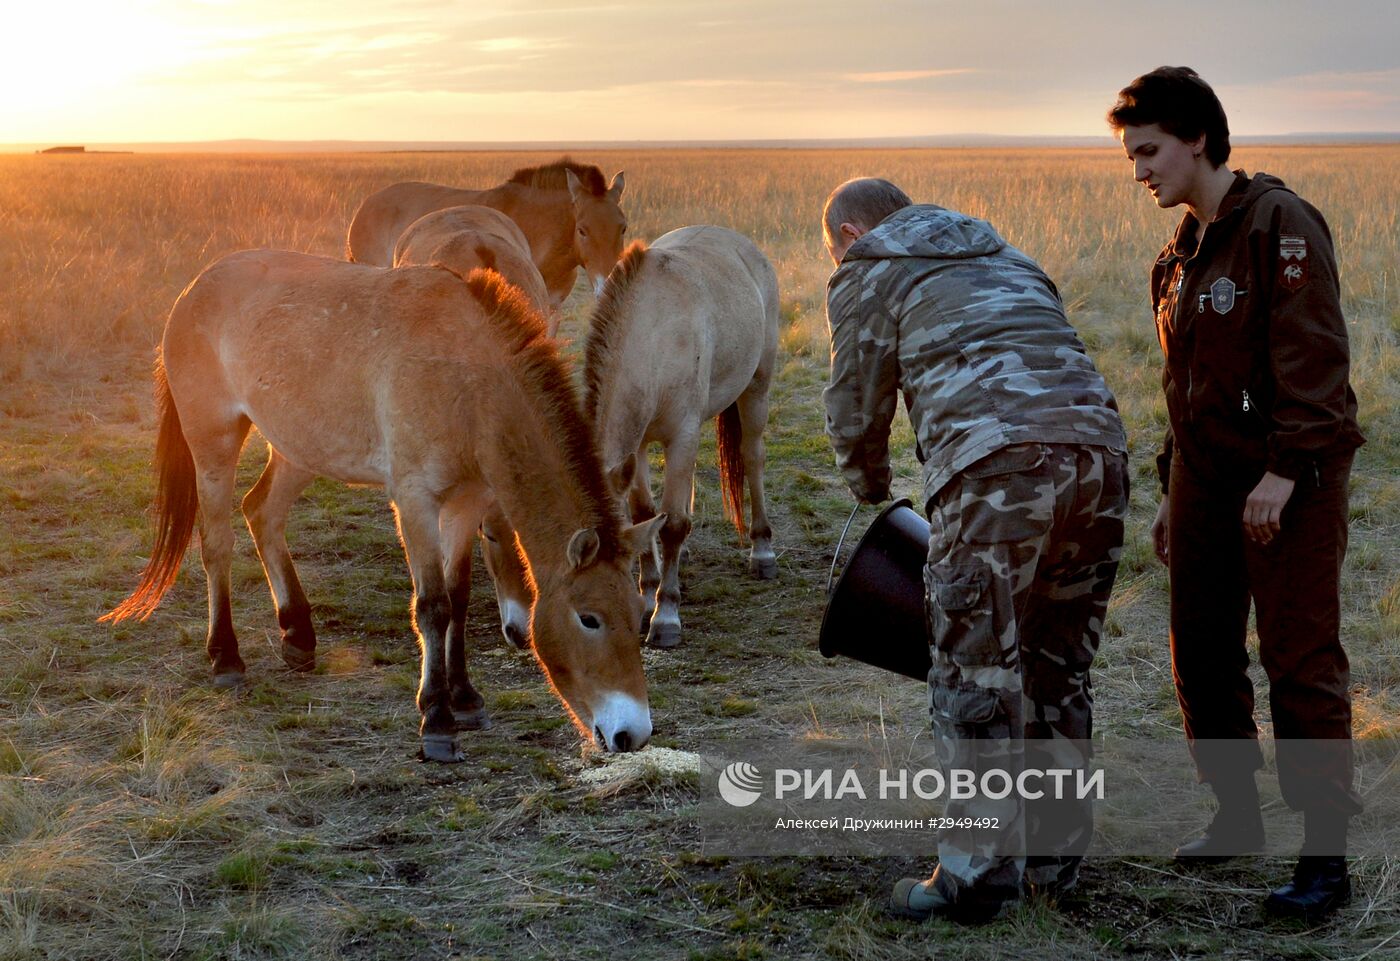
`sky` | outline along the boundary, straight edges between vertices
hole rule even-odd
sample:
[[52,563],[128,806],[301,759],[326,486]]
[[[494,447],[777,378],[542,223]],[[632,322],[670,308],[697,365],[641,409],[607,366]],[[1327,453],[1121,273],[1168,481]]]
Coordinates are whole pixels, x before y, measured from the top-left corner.
[[1217,90],[1236,135],[1400,131],[1400,0],[1182,0],[1151,4],[1128,0],[923,0],[916,2],[777,0],[575,3],[529,0],[380,0],[376,5],[332,0],[0,0],[0,143],[182,142],[224,139],[414,141],[706,140],[907,137],[936,135],[1109,136],[1102,119],[1117,90],[1141,73],[1164,63],[1193,66]]

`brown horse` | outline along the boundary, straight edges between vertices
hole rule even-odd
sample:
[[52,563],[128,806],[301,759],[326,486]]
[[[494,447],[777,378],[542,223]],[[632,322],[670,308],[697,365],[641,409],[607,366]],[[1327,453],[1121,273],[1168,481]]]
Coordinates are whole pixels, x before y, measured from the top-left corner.
[[778,338],[779,306],[776,275],[768,260],[748,238],[725,228],[693,225],[664,234],[649,249],[639,242],[630,246],[610,276],[593,315],[586,345],[586,415],[596,426],[611,488],[627,498],[634,521],[654,514],[645,447],[654,440],[663,444],[665,461],[659,565],[652,551],[641,557],[641,585],[644,595],[655,589],[655,608],[649,619],[647,643],[656,647],[672,647],[680,642],[679,565],[681,547],[690,530],[694,471],[703,421],[716,416],[719,469],[726,514],[743,533],[743,489],[747,480],[752,514],[749,530],[751,572],[764,579],[777,575],[764,499],[762,438]]
[[485,723],[484,701],[466,675],[463,630],[470,583],[471,541],[492,499],[499,503],[524,549],[537,596],[529,621],[534,654],[574,722],[608,750],[636,750],[652,733],[646,686],[636,639],[641,611],[630,577],[630,554],[649,541],[650,528],[627,528],[606,485],[591,426],[579,416],[567,366],[522,296],[492,271],[476,271],[464,280],[446,269],[423,267],[382,270],[294,252],[257,250],[231,254],[211,264],[177,299],[166,326],[156,380],[161,419],[157,448],[156,543],[137,590],[103,619],[149,616],[174,580],[197,518],[209,598],[208,652],[218,687],[238,686],[245,672],[232,622],[229,581],[234,533],[229,515],[238,457],[251,425],[269,441],[268,466],[242,505],[271,588],[282,633],[282,657],[295,670],[314,666],[315,638],[307,602],[285,542],[285,518],[295,498],[317,474],[387,488],[414,584],[412,619],[421,644],[422,669],[418,693],[424,758],[460,761],[453,731]]
[[540,272],[532,260],[528,241],[514,221],[493,208],[477,205],[465,205],[433,211],[413,222],[398,238],[392,266],[441,264],[461,276],[466,276],[474,269],[494,269],[523,292],[534,308],[547,316],[550,337],[556,334],[559,313],[551,309],[550,296]]
[[625,178],[621,171],[608,184],[599,168],[563,159],[550,165],[516,170],[505,184],[480,191],[420,182],[399,182],[365,198],[354,216],[347,237],[347,258],[354,262],[386,267],[393,265],[395,248],[401,234],[417,219],[435,210],[460,205],[481,205],[499,210],[514,220],[528,240],[531,256],[545,281],[554,308],[560,307],[572,290],[577,268],[583,266],[596,293],[621,253],[627,221],[619,205]]

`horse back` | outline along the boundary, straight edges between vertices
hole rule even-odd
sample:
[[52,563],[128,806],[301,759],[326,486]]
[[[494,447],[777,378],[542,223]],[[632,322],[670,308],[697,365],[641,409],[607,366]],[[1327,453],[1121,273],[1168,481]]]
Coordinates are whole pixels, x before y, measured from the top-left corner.
[[400,182],[380,190],[365,199],[355,213],[347,235],[347,260],[357,263],[388,267],[393,264],[395,246],[401,234],[415,221],[429,212],[448,207],[481,202],[482,196],[491,192],[457,188],[424,182]]
[[727,407],[749,384],[759,370],[770,371],[778,341],[778,296],[776,275],[770,263],[753,242],[735,231],[713,226],[691,226],[672,231],[653,242],[647,254],[650,261],[641,275],[637,306],[644,315],[671,329],[659,332],[650,350],[662,355],[669,343],[680,358],[688,348],[702,369],[697,373],[705,388],[704,417],[712,416]]
[[543,278],[531,257],[529,242],[514,220],[497,210],[483,205],[461,205],[430,212],[412,223],[398,239],[393,261],[395,267],[407,264],[441,264],[464,278],[475,268],[494,269],[523,292],[538,311],[549,310],[549,294]]
[[484,351],[483,314],[460,279],[440,268],[414,267],[391,271],[288,251],[254,250],[227,255],[208,267],[178,299],[167,323],[162,349],[171,391],[187,428],[212,430],[246,417],[280,453],[306,470],[354,483],[387,483],[424,449],[449,462],[431,467],[435,471],[460,473],[469,454],[458,439],[471,413],[474,365],[489,361],[471,356],[471,350]]

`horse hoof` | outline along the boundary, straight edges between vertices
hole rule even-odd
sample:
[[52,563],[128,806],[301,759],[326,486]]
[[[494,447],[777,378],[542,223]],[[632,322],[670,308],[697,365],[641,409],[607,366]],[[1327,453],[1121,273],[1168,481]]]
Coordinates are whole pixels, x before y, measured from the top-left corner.
[[316,657],[314,649],[307,650],[283,641],[280,648],[281,657],[286,667],[295,672],[310,672],[315,669]]
[[493,725],[492,719],[484,706],[471,709],[454,708],[453,713],[457,731],[468,731],[489,730]]
[[681,644],[681,630],[679,624],[654,622],[650,626],[646,640],[647,646],[657,649],[671,649]]
[[759,579],[766,580],[776,578],[778,571],[776,557],[769,556],[767,557],[751,557],[749,564],[750,574]]
[[214,688],[222,690],[236,690],[242,688],[247,682],[245,673],[241,672],[223,672],[215,675],[213,680]]
[[465,754],[459,750],[455,737],[451,735],[433,734],[424,734],[422,738],[422,746],[418,756],[419,761],[442,763],[459,763],[465,760]]

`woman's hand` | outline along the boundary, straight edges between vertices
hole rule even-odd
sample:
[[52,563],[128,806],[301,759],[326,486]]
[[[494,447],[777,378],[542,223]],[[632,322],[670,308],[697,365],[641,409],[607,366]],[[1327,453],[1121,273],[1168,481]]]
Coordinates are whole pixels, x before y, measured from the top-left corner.
[[1162,564],[1168,564],[1168,538],[1167,533],[1169,513],[1169,498],[1164,494],[1160,503],[1155,517],[1150,529],[1150,533],[1155,554]]
[[1281,514],[1295,487],[1295,482],[1267,471],[1259,483],[1247,498],[1243,518],[1245,533],[1253,541],[1261,546],[1268,545],[1281,529]]

